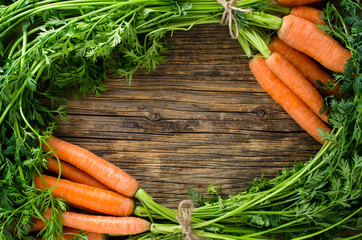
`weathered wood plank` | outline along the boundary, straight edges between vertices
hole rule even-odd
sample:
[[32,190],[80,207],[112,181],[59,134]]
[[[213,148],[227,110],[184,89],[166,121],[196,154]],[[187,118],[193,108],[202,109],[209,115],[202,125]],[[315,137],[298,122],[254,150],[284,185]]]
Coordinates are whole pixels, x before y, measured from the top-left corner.
[[261,89],[248,68],[248,59],[242,56],[241,48],[236,41],[231,40],[225,27],[216,25],[197,26],[189,32],[175,31],[172,42],[179,48],[169,50],[165,57],[168,62],[149,74],[141,70],[135,74],[131,86],[123,79],[109,79],[110,90],[99,98],[92,96],[77,101],[73,100],[69,101],[68,122],[61,122],[56,132],[57,136],[86,148],[120,167],[140,181],[142,187],[161,203],[171,207],[176,207],[178,202],[188,197],[186,188],[191,187],[204,193],[211,182],[222,186],[222,194],[229,194],[242,191],[253,178],[260,176],[262,171],[267,178],[273,177],[282,167],[291,166],[296,158],[306,161],[318,151],[320,145],[306,133]]

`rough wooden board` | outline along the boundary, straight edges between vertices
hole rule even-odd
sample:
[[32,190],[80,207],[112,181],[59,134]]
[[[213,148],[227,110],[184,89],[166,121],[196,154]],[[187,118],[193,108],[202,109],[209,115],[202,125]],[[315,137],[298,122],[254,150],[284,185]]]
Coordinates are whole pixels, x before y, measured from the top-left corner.
[[136,72],[131,86],[123,79],[109,79],[110,87],[108,92],[99,98],[91,96],[77,101],[73,100],[69,102],[68,123],[61,122],[56,136],[86,148],[120,167],[140,181],[141,186],[159,202],[170,207],[176,207],[179,201],[188,198],[187,186],[205,193],[210,182],[222,186],[222,194],[226,195],[242,191],[254,177],[259,177],[263,172],[266,177],[271,178],[283,167],[290,167],[296,158],[306,161],[318,151],[320,145],[306,133],[261,89],[248,68],[248,58],[241,56],[243,53],[237,41],[230,39],[227,28],[216,24],[195,27],[189,32],[178,31],[174,33],[172,42],[179,48],[169,50],[166,55],[167,63],[149,74],[142,71]]

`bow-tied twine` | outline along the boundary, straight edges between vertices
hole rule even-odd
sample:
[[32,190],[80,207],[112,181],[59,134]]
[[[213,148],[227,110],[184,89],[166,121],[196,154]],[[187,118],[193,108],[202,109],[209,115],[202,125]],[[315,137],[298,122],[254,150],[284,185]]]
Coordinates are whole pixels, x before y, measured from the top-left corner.
[[190,200],[184,200],[179,203],[178,210],[177,215],[176,213],[176,218],[182,228],[182,233],[184,236],[184,240],[200,240],[192,230],[190,225],[191,221],[191,217],[194,206],[193,202]]
[[[218,0],[218,1],[224,8],[224,12],[222,16],[221,23],[222,24],[227,24],[228,21],[230,35],[233,39],[237,39],[239,35],[239,29],[237,20],[232,11],[235,10],[235,11],[246,12],[252,12],[252,9],[244,9],[233,6],[234,0],[226,1],[228,0]],[[236,34],[234,34],[232,27],[233,22],[235,24]]]

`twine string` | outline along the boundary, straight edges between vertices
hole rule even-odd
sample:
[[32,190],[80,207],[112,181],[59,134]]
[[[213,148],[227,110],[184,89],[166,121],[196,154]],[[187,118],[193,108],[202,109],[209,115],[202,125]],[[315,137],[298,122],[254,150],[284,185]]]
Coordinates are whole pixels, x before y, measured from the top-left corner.
[[[239,29],[237,20],[232,11],[235,10],[235,11],[244,12],[252,12],[252,9],[246,9],[240,8],[233,6],[234,0],[226,1],[228,0],[218,0],[218,1],[224,8],[224,12],[222,16],[221,23],[226,25],[227,24],[229,25],[229,29],[230,35],[233,39],[237,39],[239,35]],[[235,35],[232,28],[232,24],[234,23],[236,31],[236,33]]]
[[190,200],[184,200],[179,203],[178,210],[177,215],[176,213],[176,218],[182,228],[182,233],[184,236],[184,240],[199,240],[199,239],[196,234],[192,231],[191,225],[191,217],[194,206],[193,202]]

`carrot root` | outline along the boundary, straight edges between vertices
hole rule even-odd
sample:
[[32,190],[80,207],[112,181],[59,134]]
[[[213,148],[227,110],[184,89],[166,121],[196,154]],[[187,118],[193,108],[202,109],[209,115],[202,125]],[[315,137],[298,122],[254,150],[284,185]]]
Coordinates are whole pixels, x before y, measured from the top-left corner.
[[311,83],[302,76],[296,68],[281,55],[278,53],[274,52],[265,61],[269,69],[282,81],[317,115],[325,122],[328,123],[328,117],[326,113],[320,114],[320,112],[324,105],[324,100],[317,90],[313,87]]
[[312,7],[306,6],[293,6],[290,11],[290,15],[291,15],[305,19],[316,24],[324,25],[324,21],[320,18],[320,15],[323,15],[323,11],[320,10]]
[[[73,166],[72,165],[60,160],[61,172],[61,176],[65,178],[74,182],[80,183],[91,186],[107,190],[111,190],[111,189],[88,174],[81,170]],[[47,167],[49,171],[54,173],[57,174],[59,173],[59,166],[58,161],[54,158],[52,157],[48,159]]]
[[337,41],[330,36],[325,34],[316,24],[302,18],[290,15],[288,15],[283,17],[282,27],[277,32],[278,37],[284,42],[293,48],[311,57],[327,68],[335,72],[339,72],[343,73],[347,60],[352,57],[350,51],[341,46]]
[[[141,218],[133,217],[124,217],[102,216],[98,216],[92,215],[82,214],[71,212],[65,212],[62,214],[63,220],[63,226],[79,229],[85,231],[104,234],[125,235],[130,235],[142,233],[148,231],[150,228],[150,222]],[[50,217],[50,210],[47,210],[44,215],[44,216],[48,221]]]
[[[65,240],[70,240],[72,239],[79,234],[80,234],[80,230],[78,229],[68,227],[64,227],[66,228],[63,228],[63,236]],[[86,232],[85,235],[87,236],[88,240],[105,240],[106,238],[107,237],[103,234],[91,232]],[[83,240],[83,238],[80,238],[80,240]]]
[[[70,204],[72,204],[102,213],[107,214],[118,216],[127,216],[131,215],[134,209],[134,203],[133,199],[119,194],[114,192],[93,187],[82,184],[72,182],[67,180],[61,179],[57,182],[57,178],[52,177],[50,176],[42,175],[42,177],[36,176],[34,180],[36,187],[40,189],[46,189],[52,187],[56,184],[55,188],[52,190],[52,194],[57,197],[61,198],[65,200]],[[44,184],[43,180],[45,181],[46,185]]]
[[40,219],[33,219],[34,221],[34,223],[31,229],[30,228],[30,232],[34,232],[42,230],[46,225],[46,223]]
[[324,95],[328,96],[330,95],[334,95],[339,98],[342,96],[339,92],[340,87],[338,84],[334,89],[323,90],[319,88],[318,80],[325,85],[328,83],[335,84],[335,79],[327,73],[313,60],[308,56],[291,47],[282,41],[278,37],[274,37],[268,46],[272,52],[276,52],[282,55],[286,59],[316,88]]
[[109,162],[97,156],[89,151],[85,149],[75,145],[59,139],[53,136],[51,136],[46,144],[43,143],[43,147],[50,152],[48,145],[53,149],[58,158],[71,164],[87,173],[105,185],[121,194],[127,196],[132,197],[138,189],[139,185],[137,181],[122,170],[116,166]]
[[307,132],[319,142],[322,144],[326,141],[321,139],[319,135],[318,128],[330,133],[331,130],[309,107],[272,72],[268,67],[265,62],[265,57],[256,57],[250,61],[249,65],[252,72],[255,77],[264,90],[279,104],[283,107],[288,114]]
[[[71,240],[73,239],[81,233],[80,230],[68,227],[64,227],[63,230],[62,239],[61,237],[57,237],[58,240]],[[97,233],[90,232],[86,232],[85,235],[86,235],[88,240],[104,240],[106,239],[106,235]],[[36,239],[39,240],[43,240],[40,238]],[[78,239],[81,240],[85,240],[82,238]]]

